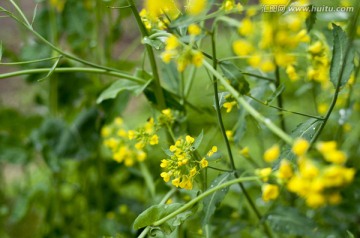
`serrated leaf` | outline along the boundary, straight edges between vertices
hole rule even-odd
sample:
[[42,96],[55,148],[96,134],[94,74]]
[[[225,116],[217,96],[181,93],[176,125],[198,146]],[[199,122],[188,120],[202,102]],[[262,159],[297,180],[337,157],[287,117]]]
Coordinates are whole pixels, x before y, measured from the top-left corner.
[[[317,12],[315,11],[311,11],[307,18],[306,17],[306,22],[307,32],[310,32],[315,24],[317,19]],[[310,5],[309,8],[312,8],[313,5]]]
[[219,64],[219,65],[225,77],[230,80],[232,86],[236,89],[237,89],[240,94],[244,95],[248,93],[249,93],[250,89],[249,84],[246,80],[244,76],[241,72],[239,68],[231,62],[224,61]]
[[265,216],[271,227],[274,231],[288,235],[301,236],[310,235],[314,234],[314,229],[316,228],[316,224],[305,216],[297,211],[295,208],[279,207]]
[[152,225],[155,222],[173,212],[182,206],[182,204],[178,203],[175,203],[167,205],[167,204],[154,205],[150,207],[140,214],[135,220],[133,226],[136,230],[141,228],[144,227]]
[[338,83],[340,87],[345,85],[349,79],[354,67],[353,58],[354,60],[354,50],[348,50],[349,44],[348,38],[345,32],[340,27],[333,23],[333,54],[331,63],[330,74],[330,79],[336,89]]
[[193,149],[196,150],[200,145],[202,141],[204,133],[203,134],[203,129],[201,132],[195,140],[193,145]]
[[[202,223],[203,227],[210,222],[210,220],[213,215],[214,214],[217,207],[221,202],[223,200],[229,189],[228,187],[217,191],[206,197],[203,201],[203,210]],[[218,177],[211,183],[210,188],[212,188],[220,185],[234,178],[234,174],[232,173],[224,173]]]
[[273,93],[266,101],[266,103],[270,103],[275,99],[285,90],[285,86],[284,84],[280,84],[279,86]]
[[149,85],[152,80],[151,79],[143,83],[136,82],[123,79],[121,79],[116,81],[101,93],[97,100],[98,104],[105,100],[110,99],[114,99],[120,93],[126,91],[132,92],[133,94],[138,95],[143,92],[145,88]]

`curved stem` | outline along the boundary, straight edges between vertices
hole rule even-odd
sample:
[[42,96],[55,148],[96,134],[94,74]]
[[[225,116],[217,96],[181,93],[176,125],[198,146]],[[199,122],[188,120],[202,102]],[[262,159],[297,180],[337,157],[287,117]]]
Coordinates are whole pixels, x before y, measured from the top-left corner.
[[259,179],[260,178],[254,176],[252,177],[245,177],[237,178],[233,180],[231,180],[220,185],[205,191],[205,192],[201,194],[192,200],[185,204],[180,208],[168,215],[153,223],[153,226],[158,226],[162,224],[168,220],[189,209],[195,204],[203,199],[208,196],[217,191],[230,186],[234,184],[249,181],[254,181]]
[[205,60],[204,59],[203,64],[211,73],[217,77],[222,84],[230,93],[245,110],[257,120],[262,123],[272,131],[276,135],[287,143],[291,145],[293,144],[293,138],[292,138],[273,123],[270,119],[266,118],[255,109],[241,96],[239,92],[234,89],[221,74],[217,71]]
[[2,79],[23,75],[41,73],[46,73],[52,70],[54,70],[54,72],[60,73],[75,72],[96,73],[100,74],[104,74],[120,78],[128,79],[128,80],[140,83],[144,83],[145,82],[143,79],[130,75],[123,73],[105,70],[103,69],[90,68],[82,67],[72,67],[70,68],[58,68],[54,69],[48,68],[44,68],[34,69],[24,70],[8,73],[0,74],[0,80]]

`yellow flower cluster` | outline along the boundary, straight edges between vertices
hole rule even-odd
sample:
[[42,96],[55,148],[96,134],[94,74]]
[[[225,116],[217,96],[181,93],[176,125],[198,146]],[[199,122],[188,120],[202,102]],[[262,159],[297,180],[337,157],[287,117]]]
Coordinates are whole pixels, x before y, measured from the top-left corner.
[[172,20],[177,18],[180,14],[181,13],[178,7],[178,3],[176,1],[172,0],[164,0],[160,1],[150,0],[146,0],[144,3],[144,7],[145,8],[140,11],[140,16],[142,20],[143,23],[148,30],[155,28],[161,29],[165,29],[169,22],[170,24],[169,19]]
[[156,132],[156,125],[153,119],[149,119],[147,123],[142,127],[136,130],[128,130],[125,126],[122,118],[116,118],[114,122],[108,126],[104,126],[101,131],[101,134],[104,140],[103,143],[106,147],[110,149],[112,153],[112,157],[115,161],[119,163],[123,163],[128,167],[132,166],[137,162],[141,162],[145,160],[147,156],[145,149],[145,145],[155,145],[159,143],[159,138]]
[[50,0],[49,4],[57,10],[55,11],[61,12],[63,11],[66,1],[67,0]]
[[200,173],[201,169],[208,167],[208,162],[207,158],[211,157],[215,153],[217,152],[217,147],[213,146],[206,156],[199,161],[194,158],[194,154],[195,150],[194,145],[195,139],[188,135],[184,138],[178,139],[173,146],[171,145],[168,152],[169,158],[161,161],[160,167],[166,170],[160,174],[164,181],[167,182],[171,181],[174,186],[190,190],[193,188],[194,179],[196,175]]
[[312,65],[308,68],[307,73],[307,75],[309,80],[313,80],[321,84],[323,88],[325,88],[330,85],[329,75],[330,61],[329,52],[329,48],[327,44],[322,41],[319,40],[309,46],[308,51],[310,60]]
[[177,68],[179,72],[183,72],[190,63],[198,67],[202,66],[204,57],[201,51],[191,49],[195,41],[195,37],[201,33],[201,29],[198,25],[192,24],[188,27],[188,32],[190,36],[191,41],[189,45],[185,45],[181,43],[179,39],[174,35],[169,36],[166,40],[165,45],[166,43],[165,50],[161,55],[162,60],[166,63],[170,63],[173,59],[177,61]]
[[[276,65],[285,68],[288,75],[291,80],[294,81],[300,79],[296,71],[296,58],[293,51],[302,43],[306,43],[310,41],[310,37],[307,33],[304,22],[305,22],[306,15],[302,13],[282,14],[283,15],[272,13],[271,15],[263,14],[262,21],[255,22],[253,18],[257,16],[255,12],[249,10],[246,16],[239,24],[238,32],[241,38],[233,42],[233,49],[235,54],[241,57],[247,58],[248,64],[253,67],[261,70],[264,72],[272,72],[276,69]],[[268,4],[269,1],[264,1],[264,4]],[[279,3],[283,4],[284,0]],[[260,31],[255,29],[263,29]],[[278,3],[280,1],[274,1]]]
[[[292,147],[292,151],[297,157],[296,170],[287,159],[282,159],[277,171],[273,173],[271,168],[266,168],[256,171],[257,175],[265,182],[268,182],[272,175],[276,178],[278,182],[285,185],[288,191],[292,192],[304,199],[307,205],[312,208],[317,208],[326,204],[333,205],[340,203],[342,198],[340,194],[340,189],[352,182],[355,174],[355,169],[348,168],[344,165],[347,159],[346,154],[337,148],[337,143],[334,141],[316,143],[317,156],[323,159],[315,159],[308,156],[309,143],[305,140],[300,138],[296,140]],[[262,188],[264,201],[276,199],[279,194],[279,190],[278,185],[265,183]],[[267,158],[267,162],[271,162],[280,155],[277,146],[272,146],[265,154],[264,159]]]

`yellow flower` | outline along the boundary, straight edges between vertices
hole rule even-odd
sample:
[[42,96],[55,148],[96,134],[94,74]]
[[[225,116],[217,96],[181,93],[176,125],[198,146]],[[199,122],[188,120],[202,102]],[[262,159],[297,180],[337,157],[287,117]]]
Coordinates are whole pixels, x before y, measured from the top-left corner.
[[275,70],[275,66],[273,62],[269,60],[266,60],[262,62],[260,66],[260,69],[265,72],[271,72]]
[[337,149],[337,142],[335,141],[329,141],[327,142],[321,142],[317,143],[316,147],[318,151],[322,153],[324,155],[329,154],[327,153],[331,153]]
[[283,159],[280,164],[280,166],[277,174],[278,178],[283,179],[288,179],[292,177],[293,175],[293,170],[289,161],[285,159]]
[[262,186],[262,199],[266,202],[271,200],[275,200],[279,195],[279,187],[276,185],[270,184],[266,184]]
[[140,162],[144,161],[146,159],[147,155],[144,151],[138,151],[137,154],[137,160]]
[[244,18],[246,19],[242,20],[241,25],[238,30],[241,35],[246,36],[251,35],[253,33],[254,29],[254,27],[252,21],[248,18]]
[[244,148],[240,150],[240,154],[244,156],[245,157],[249,157],[249,147],[245,146],[247,147],[244,147]]
[[157,18],[161,15],[165,13],[166,15],[172,19],[176,18],[179,14],[180,12],[178,9],[174,0],[163,0],[159,1],[151,0],[145,0],[144,4],[145,8],[149,14],[151,19],[153,20],[157,20]]
[[293,65],[288,65],[286,69],[286,72],[288,76],[291,81],[297,81],[299,78],[298,74],[297,74],[295,69]]
[[335,150],[324,154],[324,159],[329,162],[337,164],[342,164],[346,162],[347,158],[346,154],[344,152],[337,150]]
[[226,135],[229,141],[233,141],[234,140],[233,135],[233,131],[229,130],[226,130]]
[[210,157],[215,153],[216,153],[218,149],[217,150],[217,146],[213,146],[211,150],[207,153],[207,156]]
[[252,55],[248,60],[248,64],[249,62],[250,66],[254,67],[258,67],[260,65],[261,61],[261,55],[259,54],[256,54]]
[[176,178],[172,180],[172,184],[177,187],[179,187],[180,183],[180,178]]
[[126,158],[125,158],[124,162],[125,166],[130,167],[134,165],[134,161],[133,159],[134,158],[128,157]]
[[66,0],[50,0],[50,5],[54,7],[58,12],[62,12],[64,8],[64,6],[66,2]]
[[166,48],[165,46],[166,51],[175,50],[180,44],[177,37],[174,35],[172,35],[166,39]]
[[204,57],[202,53],[203,52],[197,51],[196,52],[192,54],[192,64],[193,64],[197,67],[201,67],[203,64]]
[[167,182],[170,180],[170,174],[166,172],[162,172],[160,175],[166,183]]
[[201,28],[196,24],[190,24],[188,27],[188,31],[190,35],[196,36],[200,34],[201,32]]
[[186,142],[189,144],[190,144],[194,143],[195,139],[192,137],[188,135],[185,137]]
[[326,103],[320,103],[317,108],[319,114],[324,115],[327,113],[328,108],[328,104]]
[[139,150],[143,149],[145,147],[145,143],[141,141],[139,143],[138,141],[135,145],[135,148]]
[[311,179],[317,177],[319,173],[319,169],[314,165],[314,163],[308,160],[305,160],[300,163],[300,174],[305,178]]
[[114,150],[118,147],[119,143],[120,142],[116,139],[114,138],[110,138],[106,140],[105,139],[104,144],[105,146],[113,150]]
[[190,171],[189,175],[191,176],[189,177],[193,177],[197,174],[197,170],[196,167],[193,167]]
[[133,140],[136,136],[136,131],[132,130],[129,130],[128,133],[128,138],[129,140]]
[[105,126],[101,129],[101,136],[104,137],[108,137],[111,133],[111,129],[109,127]]
[[256,170],[256,174],[265,182],[267,182],[269,179],[270,174],[271,176],[272,170],[269,166],[268,168],[264,168],[262,169]]
[[242,56],[246,56],[253,52],[253,47],[248,41],[242,40],[236,40],[233,44],[233,49],[236,55]]
[[160,56],[163,62],[166,63],[170,63],[172,59],[176,56],[176,51],[164,51]]
[[161,160],[160,168],[161,166],[161,168],[165,168],[168,167],[169,163],[169,161],[165,159]]
[[260,0],[260,3],[264,5],[285,5],[290,2],[289,1],[289,0]]
[[320,193],[310,193],[306,198],[306,202],[307,206],[311,207],[312,208],[317,208],[323,205],[325,205],[326,201],[324,196]]
[[207,0],[188,0],[187,9],[186,9],[189,14],[192,15],[198,15],[204,11],[206,7],[207,4]]
[[229,113],[231,112],[233,107],[236,105],[236,101],[231,101],[233,102],[225,102],[223,105],[224,108],[226,108],[226,112]]
[[274,145],[265,151],[264,156],[264,161],[268,162],[269,163],[273,162],[274,161],[279,157],[280,153],[280,149],[279,145],[276,144]]
[[322,42],[318,41],[316,42],[310,46],[309,47],[308,51],[312,54],[315,55],[320,53],[324,50]]
[[155,133],[150,139],[149,144],[151,145],[155,145],[159,143],[159,138]]
[[123,124],[123,119],[119,117],[115,118],[115,122],[114,120],[115,125],[120,126]]
[[292,147],[292,150],[295,155],[300,156],[304,155],[307,151],[308,150],[310,145],[308,141],[304,139],[300,138],[298,138],[294,143]]
[[200,162],[200,163],[201,168],[204,168],[208,166],[208,162],[204,157]]
[[127,131],[123,129],[119,129],[117,133],[117,135],[120,137],[124,137],[122,138],[128,137],[127,132]]

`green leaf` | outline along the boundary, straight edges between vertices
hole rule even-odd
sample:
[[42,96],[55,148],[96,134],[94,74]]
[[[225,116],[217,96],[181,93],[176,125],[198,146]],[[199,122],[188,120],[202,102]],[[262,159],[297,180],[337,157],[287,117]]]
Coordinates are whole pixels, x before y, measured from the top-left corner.
[[193,145],[193,149],[196,150],[200,145],[203,139],[203,134],[204,136],[203,129],[201,132],[195,140],[195,141]]
[[354,67],[353,58],[354,60],[354,50],[352,49],[348,50],[349,45],[349,41],[347,35],[342,29],[342,28],[334,24],[333,25],[333,35],[334,39],[333,46],[333,54],[331,63],[330,74],[330,79],[336,89],[338,83],[340,87],[345,85],[349,79]]
[[250,89],[249,84],[245,79],[244,75],[243,75],[238,67],[232,63],[230,62],[224,61],[219,64],[219,65],[225,77],[230,80],[232,86],[239,91],[240,94],[244,95],[249,93]]
[[135,230],[137,230],[144,227],[152,225],[155,222],[168,215],[176,210],[182,206],[182,204],[178,203],[174,203],[169,205],[166,204],[154,205],[150,207],[140,214],[135,220],[133,226]]
[[277,207],[276,209],[265,216],[265,218],[269,223],[272,229],[276,232],[282,233],[288,235],[301,236],[310,235],[314,235],[314,229],[316,228],[316,224],[311,220],[307,218],[307,217],[300,213],[294,208],[281,207]]
[[61,56],[59,56],[51,68],[46,76],[36,81],[40,82],[52,76],[52,75],[55,71],[55,70],[57,67],[61,58],[63,57]]
[[[219,101],[220,110],[222,108],[224,103],[226,102],[226,96],[230,94],[229,92],[220,92],[222,93],[218,93]],[[216,109],[216,106],[214,101],[213,107]]]
[[[206,197],[203,201],[203,209],[202,224],[204,228],[206,226],[205,225],[209,223],[211,218],[215,212],[216,209],[224,198],[227,193],[229,189],[228,187],[217,191]],[[210,188],[212,188],[220,185],[234,178],[234,174],[232,173],[224,173],[218,177],[211,183]]]
[[285,90],[285,86],[284,84],[280,84],[279,86],[269,98],[264,102],[269,103],[270,103],[275,99]]
[[151,83],[151,79],[146,81],[145,83],[141,83],[122,79],[116,81],[112,84],[105,90],[101,93],[97,100],[98,104],[105,100],[109,99],[113,99],[117,97],[118,94],[125,91],[129,91],[137,95],[141,94],[147,86]]
[[143,44],[147,44],[153,47],[154,49],[159,50],[163,49],[164,48],[164,44],[161,40],[157,39],[152,39],[148,37],[144,37],[142,41]]
[[[311,11],[308,17],[306,18],[306,22],[307,32],[310,32],[315,24],[317,19],[317,12],[315,11]],[[312,8],[313,5],[308,6],[311,8]]]

